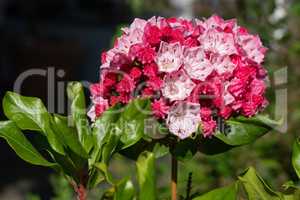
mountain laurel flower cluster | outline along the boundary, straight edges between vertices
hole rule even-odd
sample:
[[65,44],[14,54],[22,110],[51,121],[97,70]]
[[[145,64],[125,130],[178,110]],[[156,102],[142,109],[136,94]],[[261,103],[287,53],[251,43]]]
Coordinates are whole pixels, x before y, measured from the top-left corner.
[[217,118],[220,117],[226,120],[232,116],[242,115],[246,117],[252,117],[267,105],[267,101],[264,96],[266,88],[265,79],[267,75],[266,71],[262,65],[266,51],[258,35],[251,35],[247,29],[238,25],[235,19],[225,20],[216,15],[204,20],[189,20],[181,18],[172,18],[154,17],[148,20],[135,19],[129,27],[122,29],[122,35],[116,39],[114,47],[101,55],[102,64],[100,68],[101,76],[99,83],[92,84],[90,88],[94,105],[88,114],[94,120],[110,107],[118,103],[125,104],[135,98],[150,98],[153,115],[160,121],[165,123],[171,133],[182,139],[189,137],[199,129],[205,137],[210,137],[215,133],[217,126]]

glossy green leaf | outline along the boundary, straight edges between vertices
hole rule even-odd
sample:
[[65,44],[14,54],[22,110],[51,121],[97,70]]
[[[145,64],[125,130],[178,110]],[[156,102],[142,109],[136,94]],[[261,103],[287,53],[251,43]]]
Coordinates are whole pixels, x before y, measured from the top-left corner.
[[101,155],[96,156],[96,161],[101,158],[102,162],[107,163],[111,156],[113,155],[114,151],[124,149],[129,147],[140,141],[144,134],[144,120],[148,117],[149,113],[149,107],[150,103],[148,99],[135,99],[127,105],[122,108],[120,106],[116,106],[108,110],[101,115],[96,121],[93,128],[93,134],[101,148],[101,150],[99,149],[96,151],[101,151]]
[[272,190],[256,172],[254,168],[251,167],[245,171],[239,178],[239,179],[244,187],[246,192],[249,199],[250,200],[280,200],[283,198],[281,194]]
[[133,145],[128,148],[124,149],[118,152],[128,158],[133,160],[137,160],[141,152],[147,151],[152,152],[155,156],[155,158],[159,158],[164,156],[168,154],[169,153],[169,149],[168,145],[164,143],[160,140],[155,140],[147,141],[143,139],[142,139]]
[[56,164],[48,161],[44,158],[42,156],[35,148],[27,139],[23,134],[20,129],[16,126],[14,122],[10,121],[3,121],[1,122],[0,123],[0,137],[4,138],[7,142],[14,150],[19,157],[28,162],[35,165],[38,165],[50,167],[56,167]]
[[293,148],[292,159],[292,163],[295,171],[298,176],[299,180],[300,178],[300,138],[298,138],[294,143]]
[[115,183],[115,182],[111,174],[109,173],[107,165],[104,163],[97,163],[94,165],[97,169],[98,170],[99,170],[102,175],[106,180],[109,184],[114,185]]
[[15,93],[11,92],[7,92],[3,100],[3,108],[4,112],[8,119],[14,121],[19,128],[23,130],[32,130],[42,132],[46,135],[52,148],[59,153],[64,154],[64,151],[62,143],[59,140],[57,136],[53,131],[50,126],[50,116],[42,102],[39,98],[29,97],[25,97]]
[[116,125],[116,128],[120,129],[122,132],[121,140],[122,144],[122,149],[126,148],[134,144],[141,139],[144,135],[144,130],[145,120],[149,118],[150,110],[150,100],[148,99],[135,99],[130,103],[126,106],[125,106],[123,111],[120,116]]
[[237,200],[238,192],[238,183],[234,183],[234,184],[224,187],[216,189],[213,190],[202,195],[198,197],[193,198],[193,200]]
[[[272,129],[272,127],[277,125],[281,122],[274,121],[263,115],[257,115],[257,116],[249,118],[243,117],[242,116],[235,118],[231,118],[224,123],[228,126],[225,127],[229,128],[229,130],[219,131],[216,133],[215,137],[219,139],[225,143],[229,145],[236,146],[248,144],[253,142],[257,139],[265,134]],[[222,133],[222,132],[226,132],[227,133]]]
[[114,200],[130,200],[134,199],[135,191],[133,184],[130,179],[126,178],[120,181],[120,182],[116,184],[115,189]]
[[[111,130],[115,127],[116,122],[119,118],[121,106],[117,105],[110,108],[101,115],[101,117],[97,118],[92,128],[92,133],[95,143],[95,145],[91,153],[90,166],[94,166],[97,162],[107,163],[114,152],[113,151],[119,143],[119,136],[111,134]],[[95,187],[98,184],[103,181],[103,174],[97,170],[92,169],[90,173],[90,177],[88,185],[91,188]]]
[[62,138],[63,141],[65,145],[69,148],[75,153],[80,156],[84,158],[88,158],[88,155],[84,148],[83,148],[81,143],[79,141],[76,129],[68,125],[68,118],[66,117],[55,114],[53,116],[52,125],[52,129],[58,133]]
[[155,157],[153,153],[147,152],[143,152],[139,157],[136,163],[137,167],[137,175],[139,187],[139,199],[148,200],[153,200],[157,199],[156,195],[157,195],[156,188],[156,184],[155,163]]
[[71,102],[71,106],[72,118],[78,133],[79,140],[80,142],[83,146],[86,151],[89,152],[93,146],[93,141],[91,131],[89,127],[89,123],[87,117],[86,105],[84,92],[83,90],[83,86],[78,82],[72,82],[68,84],[67,91],[68,97]]

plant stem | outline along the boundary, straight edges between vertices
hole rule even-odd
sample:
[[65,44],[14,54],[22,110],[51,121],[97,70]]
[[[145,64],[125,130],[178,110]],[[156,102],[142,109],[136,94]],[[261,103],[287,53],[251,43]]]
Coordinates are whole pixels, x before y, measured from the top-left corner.
[[76,188],[77,198],[77,200],[86,200],[87,198],[87,191],[85,187],[81,184]]
[[172,169],[170,170],[172,171],[171,174],[171,194],[172,198],[170,199],[175,200],[177,200],[177,180],[178,166],[178,162],[176,158],[176,156],[172,155],[171,158],[172,161],[171,162]]

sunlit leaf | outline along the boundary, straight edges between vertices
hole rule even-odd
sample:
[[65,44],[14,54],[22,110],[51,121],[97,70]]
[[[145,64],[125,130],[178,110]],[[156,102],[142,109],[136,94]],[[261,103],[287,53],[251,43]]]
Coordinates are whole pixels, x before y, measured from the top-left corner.
[[256,172],[254,168],[251,167],[245,171],[239,178],[247,193],[249,200],[278,200],[282,199],[282,195],[279,193],[272,190]]
[[223,131],[218,131],[215,136],[216,137],[225,143],[229,145],[236,146],[248,144],[254,141],[268,132],[272,129],[272,127],[280,124],[280,122],[269,119],[267,116],[261,115],[257,115],[257,116],[249,118],[243,117],[242,116],[235,118],[231,118],[225,122],[225,130]]
[[93,146],[93,141],[91,132],[88,121],[87,116],[85,97],[83,89],[83,86],[78,82],[72,82],[68,84],[67,91],[68,97],[71,102],[71,106],[72,118],[74,122],[75,126],[77,130],[80,143],[81,143],[86,151],[87,152],[89,152]]
[[3,109],[5,114],[7,118],[15,122],[18,127],[22,130],[30,130],[42,132],[45,134],[52,148],[59,153],[64,154],[63,146],[57,135],[55,135],[55,132],[51,129],[50,124],[50,116],[42,102],[39,98],[29,97],[25,97],[15,93],[11,92],[7,92],[3,100]]
[[153,153],[147,152],[143,152],[139,157],[136,163],[137,167],[137,173],[139,188],[139,199],[151,200],[155,200],[157,195],[156,188],[156,184],[155,163],[155,158]]
[[193,198],[193,200],[236,200],[238,195],[238,183],[235,183],[228,186],[220,188],[215,189],[202,195],[198,197]]
[[7,142],[14,150],[19,157],[28,162],[35,165],[38,165],[50,167],[56,167],[56,164],[48,161],[44,158],[42,156],[36,149],[27,139],[23,134],[20,129],[16,126],[14,122],[10,121],[3,121],[1,122],[0,123],[0,137],[4,138]]

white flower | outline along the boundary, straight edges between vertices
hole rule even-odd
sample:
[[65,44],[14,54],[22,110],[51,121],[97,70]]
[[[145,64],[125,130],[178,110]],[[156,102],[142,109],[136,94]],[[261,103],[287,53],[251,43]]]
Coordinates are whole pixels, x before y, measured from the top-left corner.
[[170,109],[166,122],[170,132],[175,135],[177,135],[180,139],[184,139],[190,136],[196,131],[200,123],[200,104],[194,103],[185,102],[181,101],[183,102],[176,102]]
[[162,88],[162,92],[163,96],[171,100],[172,101],[179,100],[183,100],[187,98],[190,94],[196,85],[189,77],[184,70],[179,70],[179,71],[168,74],[165,76]]
[[162,72],[172,72],[178,70],[182,64],[182,46],[177,42],[178,43],[169,44],[165,42],[161,42],[159,50],[156,58],[156,62],[158,66],[159,71]]

